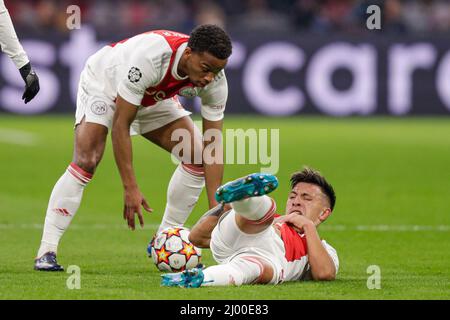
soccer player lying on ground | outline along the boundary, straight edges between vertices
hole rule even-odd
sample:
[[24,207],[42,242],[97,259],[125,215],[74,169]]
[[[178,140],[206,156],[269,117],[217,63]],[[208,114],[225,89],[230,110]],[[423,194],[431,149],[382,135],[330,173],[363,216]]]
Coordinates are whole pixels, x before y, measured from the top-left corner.
[[[112,129],[112,139],[115,158],[121,177],[124,190],[124,201],[123,216],[131,229],[135,230],[135,213],[143,227],[142,205],[147,211],[152,211],[140,190],[133,170],[130,134],[138,134],[169,152],[180,142],[171,137],[176,129],[184,129],[183,145],[187,142],[191,150],[184,149],[181,155],[176,154],[182,161],[175,171],[168,186],[166,207],[159,230],[170,226],[183,225],[190,214],[205,184],[210,207],[218,205],[213,195],[222,182],[223,163],[202,161],[203,147],[214,142],[216,154],[222,154],[222,141],[203,141],[201,134],[179,101],[177,95],[189,97],[199,96],[201,100],[201,112],[204,132],[211,129],[221,130],[228,90],[224,69],[232,50],[230,38],[221,28],[213,25],[202,25],[193,30],[190,36],[166,30],[150,31],[104,47],[89,58],[80,77],[77,100],[74,152],[72,162],[54,187],[48,205],[42,239],[35,263],[35,270],[54,271],[64,270],[56,261],[57,248],[61,238],[80,206],[84,189],[91,179],[103,156],[108,131]],[[154,166],[150,160],[148,166]]]
[[[196,246],[210,248],[214,258],[218,264],[205,269],[195,268],[183,272],[162,275],[162,285],[191,287],[254,284],[277,284],[286,281],[309,280],[334,280],[338,271],[339,263],[336,250],[319,237],[317,227],[328,218],[334,207],[336,198],[332,187],[319,172],[306,168],[304,170],[293,174],[291,178],[291,191],[287,200],[285,215],[276,217],[274,200],[266,195],[274,190],[279,185],[275,176],[264,174],[253,174],[226,184],[217,190],[216,197],[220,204],[206,213],[191,230],[190,239]],[[223,213],[223,203],[231,203],[232,210]]]

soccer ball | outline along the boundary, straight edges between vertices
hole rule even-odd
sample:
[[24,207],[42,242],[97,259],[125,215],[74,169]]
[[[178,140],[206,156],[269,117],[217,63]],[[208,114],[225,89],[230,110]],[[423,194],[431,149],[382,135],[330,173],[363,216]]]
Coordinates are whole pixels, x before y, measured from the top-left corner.
[[153,260],[157,268],[161,271],[177,272],[196,267],[200,263],[201,255],[201,249],[196,247],[189,241],[188,237],[190,232],[189,229],[182,227],[169,227],[156,234],[148,246],[147,251],[149,255]]

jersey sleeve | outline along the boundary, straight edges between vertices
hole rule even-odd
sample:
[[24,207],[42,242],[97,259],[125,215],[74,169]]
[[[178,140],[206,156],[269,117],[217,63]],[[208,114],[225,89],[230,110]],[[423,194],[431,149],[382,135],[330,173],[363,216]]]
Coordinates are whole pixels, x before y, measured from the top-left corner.
[[0,0],[0,44],[1,50],[7,54],[12,60],[18,69],[19,69],[28,63],[29,61],[28,57],[18,39],[11,19],[8,11],[5,5],[3,0]]
[[130,57],[126,68],[118,87],[118,94],[124,99],[130,103],[139,106],[144,96],[146,89],[156,85],[160,80],[160,70],[156,67],[154,62],[155,58],[151,53],[155,51],[152,44],[143,42],[144,43],[138,45],[133,51]]
[[204,89],[199,92],[199,96],[201,99],[201,114],[204,119],[212,121],[217,121],[222,120],[224,116],[224,112],[228,96],[228,86],[226,77],[223,69],[216,77],[213,82]]
[[339,267],[339,261],[337,253],[337,251],[330,245],[324,240],[322,240],[322,244],[327,251],[333,262],[335,266],[336,274],[338,273]]
[[[339,268],[339,260],[337,255],[337,251],[324,240],[322,240],[322,244],[331,258],[333,262],[335,267],[336,275],[337,275]],[[299,280],[309,281],[313,279],[309,262],[306,266],[304,271],[302,275]]]

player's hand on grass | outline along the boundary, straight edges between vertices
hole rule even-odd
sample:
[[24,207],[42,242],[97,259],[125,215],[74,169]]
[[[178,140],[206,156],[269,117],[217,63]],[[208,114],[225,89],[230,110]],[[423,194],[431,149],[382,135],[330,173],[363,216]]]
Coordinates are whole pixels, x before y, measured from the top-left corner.
[[124,200],[125,204],[124,205],[123,213],[124,219],[126,219],[129,227],[131,230],[135,230],[135,214],[137,213],[140,224],[143,228],[144,222],[141,205],[148,212],[152,212],[153,210],[148,204],[146,200],[138,188],[133,190],[125,190]]
[[39,79],[37,75],[33,69],[32,70],[31,65],[32,64],[28,63],[26,65],[19,69],[21,75],[25,83],[25,90],[23,94],[22,99],[23,99],[25,104],[29,102],[36,96],[40,89],[39,83]]

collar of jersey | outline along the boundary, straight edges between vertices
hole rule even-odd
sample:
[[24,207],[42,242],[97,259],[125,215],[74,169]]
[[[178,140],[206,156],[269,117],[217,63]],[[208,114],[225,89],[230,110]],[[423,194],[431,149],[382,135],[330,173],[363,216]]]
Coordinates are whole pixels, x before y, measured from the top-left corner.
[[182,55],[184,51],[187,46],[187,42],[182,44],[181,44],[177,50],[172,68],[171,72],[173,77],[177,80],[184,80],[188,78],[188,76],[182,77],[178,74],[177,69],[178,71],[178,65]]

